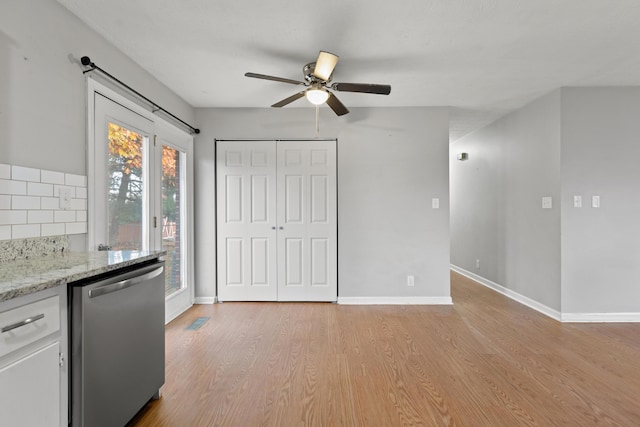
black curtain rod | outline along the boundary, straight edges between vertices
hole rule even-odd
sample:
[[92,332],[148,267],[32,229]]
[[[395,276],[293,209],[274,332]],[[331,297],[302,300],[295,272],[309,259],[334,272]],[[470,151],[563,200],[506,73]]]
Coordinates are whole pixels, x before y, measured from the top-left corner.
[[92,62],[88,56],[83,56],[81,59],[81,65],[91,67],[87,70],[83,71],[83,74],[96,70],[100,72],[116,82],[139,97],[143,99],[153,106],[154,110],[152,112],[161,111],[165,113],[189,128],[192,133],[199,134],[201,130],[190,125],[151,100],[121,81],[117,78],[96,65],[96,64]]

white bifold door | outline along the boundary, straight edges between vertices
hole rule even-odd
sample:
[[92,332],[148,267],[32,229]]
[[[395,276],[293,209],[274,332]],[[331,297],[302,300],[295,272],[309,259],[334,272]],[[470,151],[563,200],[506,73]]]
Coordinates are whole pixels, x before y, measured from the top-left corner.
[[270,141],[217,141],[217,258],[218,277],[217,284],[219,301],[337,301],[337,221],[336,180],[336,141]]

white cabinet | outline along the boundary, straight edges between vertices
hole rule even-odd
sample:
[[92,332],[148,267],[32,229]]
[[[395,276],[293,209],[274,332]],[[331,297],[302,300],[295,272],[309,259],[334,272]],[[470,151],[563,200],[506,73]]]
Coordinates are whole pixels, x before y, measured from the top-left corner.
[[11,300],[0,304],[0,425],[29,427],[30,426],[62,426],[67,424],[67,372],[65,364],[60,361],[65,359],[66,337],[66,286],[55,288]]
[[59,359],[59,342],[55,342],[26,356],[11,364],[0,369],[0,424],[10,426],[44,426],[55,425],[56,420],[60,420],[60,392]]

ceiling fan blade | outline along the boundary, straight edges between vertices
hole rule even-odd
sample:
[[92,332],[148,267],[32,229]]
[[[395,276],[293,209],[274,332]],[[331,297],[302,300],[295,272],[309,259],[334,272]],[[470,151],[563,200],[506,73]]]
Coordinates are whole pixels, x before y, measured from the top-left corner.
[[334,69],[338,61],[339,57],[331,53],[324,51],[320,51],[318,57],[316,61],[314,70],[313,75],[318,78],[325,82],[329,81],[332,75]]
[[389,95],[391,91],[391,85],[370,84],[348,83],[333,83],[331,86],[332,89],[339,91],[352,92],[369,93],[374,94]]
[[305,91],[301,91],[301,92],[295,94],[276,103],[271,106],[277,108],[282,107],[296,100],[305,96]]
[[255,78],[274,81],[298,85],[305,85],[305,83],[303,82],[285,78],[278,77],[255,73],[248,72],[244,74],[247,77]]
[[329,91],[329,97],[326,102],[336,115],[341,116],[346,114],[350,112],[349,111],[339,99],[331,93]]

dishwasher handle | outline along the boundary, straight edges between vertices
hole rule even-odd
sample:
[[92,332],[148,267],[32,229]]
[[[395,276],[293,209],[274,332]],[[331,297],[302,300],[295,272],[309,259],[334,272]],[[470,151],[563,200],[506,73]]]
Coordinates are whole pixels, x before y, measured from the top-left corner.
[[97,297],[115,292],[138,284],[146,280],[148,280],[158,276],[163,272],[164,268],[162,266],[154,270],[145,274],[129,279],[124,280],[114,283],[103,285],[94,289],[89,290],[88,294],[89,298]]

